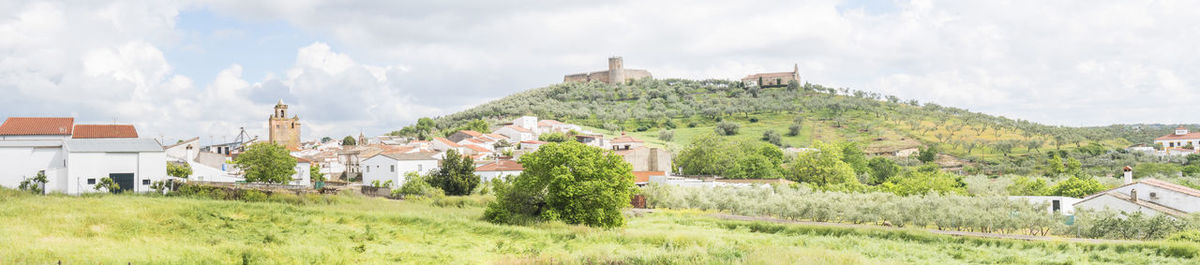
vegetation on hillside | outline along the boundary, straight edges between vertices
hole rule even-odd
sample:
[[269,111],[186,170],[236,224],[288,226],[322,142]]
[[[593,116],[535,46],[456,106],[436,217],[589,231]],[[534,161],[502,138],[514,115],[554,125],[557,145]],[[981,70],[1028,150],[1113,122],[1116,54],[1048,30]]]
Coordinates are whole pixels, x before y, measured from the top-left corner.
[[[1147,144],[1155,137],[1170,133],[1175,125],[1117,125],[1098,127],[1072,127],[1044,125],[1025,120],[983,114],[932,103],[924,103],[871,92],[831,88],[808,83],[788,88],[769,88],[745,87],[740,82],[723,80],[642,79],[619,85],[595,83],[564,83],[522,92],[460,112],[434,119],[423,119],[417,124],[392,133],[399,135],[416,135],[466,126],[481,120],[497,124],[525,114],[575,123],[612,134],[624,131],[652,143],[680,148],[700,135],[717,131],[741,139],[759,139],[783,146],[809,147],[816,142],[857,142],[868,154],[936,144],[944,148],[942,153],[963,159],[969,169],[990,174],[1030,174],[1041,172],[1036,166],[1044,152],[1074,150],[1102,151],[1092,159],[1080,159],[1093,175],[1106,175],[1124,166],[1152,162],[1146,158],[1131,159],[1101,158],[1105,153],[1122,153],[1114,156],[1128,157],[1121,149],[1135,143]],[[661,137],[664,131],[670,131],[669,137]]]

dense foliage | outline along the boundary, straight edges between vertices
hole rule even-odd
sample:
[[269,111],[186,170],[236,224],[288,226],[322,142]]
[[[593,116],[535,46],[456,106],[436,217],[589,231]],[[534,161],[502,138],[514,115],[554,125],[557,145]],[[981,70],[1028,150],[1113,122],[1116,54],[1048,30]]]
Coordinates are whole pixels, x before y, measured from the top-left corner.
[[179,163],[167,162],[166,167],[168,176],[184,179],[193,174],[193,171],[189,163]]
[[19,190],[28,191],[34,194],[45,194],[45,185],[48,181],[47,177],[44,172],[40,171],[33,177],[25,179],[20,182],[18,186]]
[[738,141],[725,137],[721,137],[711,133],[699,136],[683,150],[677,153],[675,164],[679,172],[688,175],[699,175],[722,176],[728,178],[778,178],[782,176],[782,169],[780,165],[784,162],[784,156],[781,150],[774,145],[755,141]]
[[296,158],[291,156],[287,149],[280,145],[267,142],[258,142],[251,145],[233,161],[233,164],[242,171],[247,182],[282,183],[287,183],[292,181],[292,176],[297,173],[295,169],[297,162]]
[[446,152],[439,168],[431,172],[426,180],[433,187],[438,188],[444,191],[446,195],[460,196],[464,195],[468,195],[479,185],[480,177],[475,174],[475,169],[473,161],[469,156],[465,156],[453,149],[446,151]]
[[626,224],[622,210],[629,206],[633,188],[632,166],[619,156],[609,151],[575,142],[545,144],[534,152],[520,157],[524,171],[513,179],[510,187],[496,188],[496,200],[488,205],[484,218],[499,223],[517,223],[534,218],[546,220],[557,220],[570,224],[581,224],[600,227],[618,227]]

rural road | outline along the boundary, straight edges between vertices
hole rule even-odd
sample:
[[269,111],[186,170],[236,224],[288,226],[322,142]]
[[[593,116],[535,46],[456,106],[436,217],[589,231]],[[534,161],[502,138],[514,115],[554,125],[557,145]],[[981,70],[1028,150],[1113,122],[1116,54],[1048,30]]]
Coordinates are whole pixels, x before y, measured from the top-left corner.
[[[919,229],[930,233],[955,236],[1004,239],[1032,241],[1050,241],[1080,243],[1136,243],[1142,241],[1098,239],[1040,236],[1009,234],[983,233],[979,232],[951,231],[931,229]],[[710,213],[705,216],[728,220],[765,222],[833,227],[903,230],[907,230],[912,228],[901,228],[870,225],[838,223],[803,221],[781,219],[770,217],[760,217],[735,215],[720,213]],[[637,214],[645,214],[659,212],[655,209],[641,209],[635,208],[628,210],[632,213]]]

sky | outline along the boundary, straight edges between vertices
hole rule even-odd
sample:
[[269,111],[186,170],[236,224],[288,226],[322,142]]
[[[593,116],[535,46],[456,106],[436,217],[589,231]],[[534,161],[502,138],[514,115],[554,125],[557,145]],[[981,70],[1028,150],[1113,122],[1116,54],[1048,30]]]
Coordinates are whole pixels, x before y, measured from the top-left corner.
[[1123,123],[1198,123],[1191,115],[1200,99],[1199,72],[1200,3],[1192,1],[942,1],[938,0],[690,1],[325,1],[321,0],[53,1],[0,1],[0,116],[72,116],[79,123],[136,124],[141,136],[159,138],[166,142],[200,136],[204,143],[231,140],[241,128],[264,138],[272,106],[282,99],[301,120],[304,140],[360,134],[377,135],[401,128],[421,117],[449,114],[521,91],[561,82],[563,74],[604,70],[609,56],[623,56],[627,68],[648,69],[656,78],[737,79],[751,73],[788,71],[796,64],[804,82],[875,92],[1053,125],[1087,126]]

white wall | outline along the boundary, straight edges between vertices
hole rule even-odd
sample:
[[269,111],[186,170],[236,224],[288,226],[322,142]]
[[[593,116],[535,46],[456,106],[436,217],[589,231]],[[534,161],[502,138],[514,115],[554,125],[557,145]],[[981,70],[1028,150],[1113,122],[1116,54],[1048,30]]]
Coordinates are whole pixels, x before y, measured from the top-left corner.
[[192,161],[188,161],[189,165],[192,167],[193,173],[188,180],[193,181],[220,182],[230,182],[244,181],[243,177],[228,174],[228,172],[223,170],[198,163]]
[[36,176],[38,171],[45,170],[48,182],[46,186],[46,191],[61,191],[66,184],[65,179],[65,157],[62,147],[0,147],[0,186],[16,189],[22,180]]
[[[363,162],[363,185],[370,185],[377,180],[382,184],[389,180],[393,181],[393,187],[398,187],[406,181],[405,173],[414,172],[423,174],[438,167],[438,160],[406,160],[398,161],[388,157],[380,155],[368,159]],[[396,166],[395,171],[391,170],[391,166]]]
[[476,175],[478,175],[481,179],[481,183],[489,182],[493,179],[498,178],[507,179],[521,174],[522,171],[476,171]]
[[1053,213],[1053,201],[1058,200],[1060,204],[1060,213],[1063,215],[1073,215],[1075,211],[1074,204],[1082,200],[1078,198],[1055,196],[1009,196],[1009,200],[1023,200],[1032,204],[1046,204],[1045,208],[1048,213]]
[[113,173],[134,173],[134,186],[131,191],[138,192],[145,192],[150,190],[150,185],[145,185],[142,180],[148,179],[152,182],[165,180],[166,176],[166,157],[164,152],[143,152],[141,153],[71,153],[67,154],[68,165],[67,169],[68,173],[67,185],[65,192],[69,194],[75,194],[91,192],[96,192],[93,185],[87,183],[87,179],[96,179],[97,182]]
[[293,185],[312,186],[311,180],[310,163],[304,162],[298,162],[295,169],[296,173],[292,177],[292,181],[288,184]]

